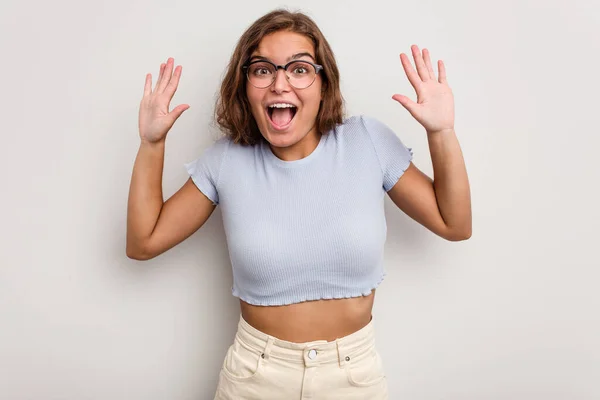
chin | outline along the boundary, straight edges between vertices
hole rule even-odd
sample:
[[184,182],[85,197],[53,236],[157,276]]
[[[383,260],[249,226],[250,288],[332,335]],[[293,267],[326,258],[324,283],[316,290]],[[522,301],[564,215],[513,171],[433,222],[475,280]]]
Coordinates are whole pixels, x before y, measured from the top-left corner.
[[292,146],[299,142],[303,138],[296,135],[292,132],[279,133],[279,132],[274,133],[267,130],[267,134],[262,136],[273,146],[280,148],[284,148]]

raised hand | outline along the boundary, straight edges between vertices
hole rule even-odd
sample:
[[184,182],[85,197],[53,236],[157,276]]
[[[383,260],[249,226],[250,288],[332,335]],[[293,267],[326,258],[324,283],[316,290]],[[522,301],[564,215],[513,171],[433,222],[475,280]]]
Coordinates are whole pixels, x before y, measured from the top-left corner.
[[158,142],[165,139],[167,133],[182,113],[190,107],[186,104],[179,105],[169,113],[169,106],[174,94],[177,89],[182,70],[182,66],[177,66],[173,74],[174,58],[169,58],[166,64],[162,63],[160,67],[160,71],[156,87],[152,91],[152,75],[147,73],[144,89],[144,94],[140,104],[139,115],[139,123],[140,137],[143,141],[152,142]]
[[399,55],[406,74],[417,95],[417,102],[412,101],[406,96],[397,93],[391,97],[397,101],[408,110],[413,117],[430,133],[454,129],[454,101],[453,94],[447,82],[445,66],[442,60],[438,61],[439,78],[436,78],[431,62],[429,51],[424,48],[422,53],[415,44],[411,48],[417,70],[414,69],[407,55],[403,53]]

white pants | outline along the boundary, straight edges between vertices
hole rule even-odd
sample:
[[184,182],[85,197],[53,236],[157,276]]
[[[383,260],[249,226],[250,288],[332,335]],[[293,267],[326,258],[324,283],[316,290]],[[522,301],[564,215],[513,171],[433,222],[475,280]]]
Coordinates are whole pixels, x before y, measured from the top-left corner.
[[240,317],[238,328],[234,342],[228,350],[221,370],[215,400],[290,400],[294,399],[329,400],[350,399],[371,400],[388,399],[387,383],[380,356],[374,345],[374,329],[372,321],[362,329],[342,338],[329,342],[322,340],[304,343],[294,343],[281,340],[257,330]]

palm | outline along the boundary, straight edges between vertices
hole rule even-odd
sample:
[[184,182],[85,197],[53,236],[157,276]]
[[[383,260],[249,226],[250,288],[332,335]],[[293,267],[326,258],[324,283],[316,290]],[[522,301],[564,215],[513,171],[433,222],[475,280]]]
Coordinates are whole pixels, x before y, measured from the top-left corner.
[[164,135],[172,126],[174,122],[174,118],[171,117],[168,112],[168,105],[162,104],[149,104],[143,102],[140,107],[139,120],[139,124],[140,130],[143,134],[143,139],[154,141],[161,139]]
[[422,55],[417,46],[413,45],[411,48],[417,69],[415,70],[405,54],[400,55],[401,61],[406,74],[417,95],[417,101],[415,102],[402,95],[397,94],[392,97],[405,107],[418,122],[429,132],[436,132],[449,129],[454,129],[454,101],[452,91],[447,83],[445,67],[442,61],[438,61],[439,75],[437,80],[431,64],[428,50],[424,49]]

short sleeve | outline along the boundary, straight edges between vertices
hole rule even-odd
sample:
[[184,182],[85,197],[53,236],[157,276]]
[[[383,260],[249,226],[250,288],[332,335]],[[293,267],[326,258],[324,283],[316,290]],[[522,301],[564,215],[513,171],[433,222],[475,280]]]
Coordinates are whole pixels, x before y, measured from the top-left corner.
[[385,191],[389,191],[393,187],[409,166],[413,156],[412,149],[405,146],[395,133],[387,126],[374,118],[362,116],[362,121],[367,131],[375,150],[383,175],[383,187]]
[[199,158],[191,162],[184,164],[187,171],[193,181],[200,191],[216,205],[219,203],[218,188],[219,177],[223,162],[230,142],[229,138],[225,137],[218,140],[206,149]]

